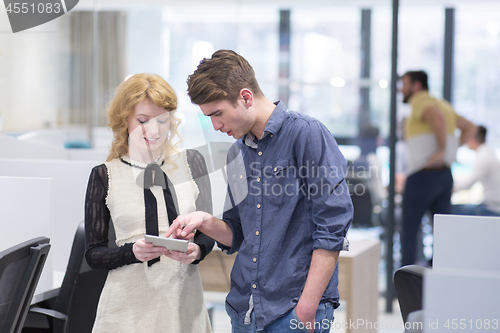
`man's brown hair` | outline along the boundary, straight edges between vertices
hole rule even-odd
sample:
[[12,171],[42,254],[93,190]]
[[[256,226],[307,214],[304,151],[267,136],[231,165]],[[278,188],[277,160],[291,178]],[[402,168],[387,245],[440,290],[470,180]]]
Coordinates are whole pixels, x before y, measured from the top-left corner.
[[247,60],[232,50],[219,50],[214,53],[210,59],[204,58],[200,63],[194,73],[189,76],[187,80],[188,88],[188,94],[193,104],[200,105],[225,99],[235,106],[240,91],[244,88],[248,88],[257,96],[262,96],[263,94],[255,77],[254,70]]
[[484,144],[486,139],[487,130],[484,126],[480,125],[481,126],[477,126],[477,132],[476,130],[475,137],[476,139],[479,144]]

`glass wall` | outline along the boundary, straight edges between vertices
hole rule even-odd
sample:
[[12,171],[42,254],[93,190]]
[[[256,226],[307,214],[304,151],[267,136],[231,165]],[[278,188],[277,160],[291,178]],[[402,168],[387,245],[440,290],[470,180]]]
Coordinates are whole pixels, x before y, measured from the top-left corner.
[[[400,8],[399,27],[398,74],[403,75],[406,71],[415,70],[424,70],[428,73],[429,87],[430,94],[437,97],[442,97],[444,62],[443,58],[444,50],[444,21],[445,7],[441,5],[436,5],[426,4],[425,6],[403,2]],[[402,103],[402,95],[399,95],[398,116],[399,121],[408,116],[411,110],[408,105]]]
[[127,41],[127,73],[150,72],[160,73],[173,87],[179,96],[179,115],[183,121],[180,130],[183,137],[183,144],[189,147],[194,147],[206,144],[206,141],[234,141],[223,134],[213,131],[210,120],[202,115],[197,108],[191,104],[186,92],[186,79],[196,68],[201,59],[208,57],[217,49],[232,49],[243,55],[253,66],[264,93],[271,99],[277,99],[278,53],[278,38],[279,8],[275,5],[260,4],[256,5],[248,5],[234,2],[222,6],[209,3],[186,4],[174,2],[160,6],[128,10]]
[[[382,198],[389,181],[389,157],[392,14],[391,0],[335,0],[259,1],[237,0],[174,1],[148,0],[140,1],[82,0],[72,11],[50,22],[23,32],[12,34],[4,5],[0,5],[0,133],[18,137],[31,131],[60,131],[68,141],[77,140],[88,142],[95,147],[107,149],[110,143],[110,133],[105,128],[105,107],[116,86],[129,75],[143,72],[160,74],[172,85],[179,97],[178,114],[182,121],[180,132],[183,146],[187,148],[205,147],[210,142],[232,143],[234,139],[213,130],[210,119],[202,115],[197,106],[192,105],[187,94],[186,80],[203,58],[208,57],[217,49],[232,49],[244,56],[253,66],[263,92],[272,101],[278,100],[286,88],[289,109],[315,117],[325,124],[341,145],[342,150],[348,160],[356,160],[360,155],[362,124],[369,124],[379,130],[376,152],[379,171],[377,182]],[[442,98],[443,84],[445,7],[455,8],[455,34],[452,102],[458,114],[488,127],[488,144],[500,153],[500,4],[490,0],[465,1],[461,0],[437,1],[401,0],[399,24],[398,74],[421,68],[429,73],[430,94]],[[463,146],[452,169],[455,179],[467,176],[471,170],[475,154]],[[454,194],[453,203],[475,203],[481,199],[481,187],[475,186],[468,194]],[[397,116],[400,123],[409,114],[409,106],[402,103],[402,96],[398,95]],[[104,133],[102,141],[95,139],[95,128]],[[369,46],[363,36],[362,28],[369,32]],[[214,205],[221,207],[224,195],[220,195]],[[279,28],[284,26],[291,35],[285,37]],[[363,68],[367,61],[371,65],[367,74]],[[225,155],[221,147],[218,157],[223,161]],[[284,13],[289,13],[289,22],[283,22]],[[222,178],[220,182],[221,193],[226,189]],[[283,63],[287,66],[287,76],[283,75]]]
[[291,6],[291,80],[290,85],[291,91],[289,108],[308,114],[322,121],[337,137],[354,137],[358,134],[357,122],[358,116],[359,96],[360,54],[360,8],[352,6],[316,5],[303,4]]
[[[166,78],[179,95],[179,114],[184,121],[181,130],[186,147],[196,147],[210,141],[233,141],[225,135],[213,131],[211,123],[190,102],[186,92],[186,79],[202,58],[221,48],[233,49],[246,57],[253,66],[265,95],[273,101],[279,98],[280,75],[280,10],[290,10],[289,76],[284,83],[289,89],[288,108],[319,118],[343,144],[353,143],[360,131],[361,90],[369,89],[369,123],[380,129],[382,138],[387,139],[390,127],[389,116],[392,10],[390,1],[339,1],[254,2],[246,1],[164,1],[152,1],[120,3],[113,1],[83,1],[68,14],[48,23],[17,34],[8,33],[10,27],[4,8],[0,5],[0,98],[0,132],[17,133],[46,128],[53,129],[70,126],[105,126],[104,108],[116,85],[128,75],[140,72],[155,72]],[[477,1],[473,4],[450,1],[445,6],[456,8],[455,53],[453,104],[459,114],[489,127],[489,144],[500,148],[499,80],[497,72],[500,65],[500,4]],[[431,95],[441,97],[443,87],[444,4],[403,0],[400,7],[399,55],[398,70],[400,75],[408,70],[423,69],[429,73]],[[361,31],[363,10],[370,10],[370,74],[361,79],[363,58]],[[409,113],[408,106],[398,102],[398,118],[402,118]],[[98,20],[99,31],[94,35],[92,31],[95,16]],[[388,151],[384,151],[382,163],[387,164]],[[112,26],[107,22],[112,19],[118,23]],[[115,42],[124,39],[123,44]]]
[[491,146],[500,148],[500,77],[499,73],[500,67],[500,6],[482,6],[458,5],[456,15],[455,67],[455,73],[453,103],[456,109],[467,118],[488,128],[488,135],[487,140]]

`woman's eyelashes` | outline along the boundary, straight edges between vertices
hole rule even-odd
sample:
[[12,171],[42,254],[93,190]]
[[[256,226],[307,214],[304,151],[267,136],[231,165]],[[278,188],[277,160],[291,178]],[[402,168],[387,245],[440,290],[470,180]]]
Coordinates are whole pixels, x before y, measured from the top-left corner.
[[[158,122],[159,123],[163,124],[167,123],[168,119],[169,119],[169,115],[165,115],[167,116],[160,116],[152,119],[156,119]],[[145,124],[149,122],[150,118],[138,118],[138,122],[141,124]]]
[[157,118],[159,123],[163,124],[167,123],[167,122],[169,118],[168,116],[164,117],[161,117]]

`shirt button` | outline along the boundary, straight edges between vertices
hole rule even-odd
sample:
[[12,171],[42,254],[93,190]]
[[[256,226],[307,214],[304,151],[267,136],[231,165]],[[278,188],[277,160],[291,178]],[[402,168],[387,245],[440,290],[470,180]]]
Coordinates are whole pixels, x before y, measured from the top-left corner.
[[260,182],[261,179],[259,178],[257,178],[257,182]]
[[259,231],[256,231],[256,232],[257,237],[260,233]]
[[263,154],[262,151],[259,151],[258,154],[260,156]]
[[275,167],[274,170],[275,173],[277,171],[277,167]]
[[254,257],[253,260],[253,262],[257,262],[257,258]]
[[252,286],[253,289],[256,289],[257,287],[256,283],[255,285],[254,283]]
[[240,175],[240,179],[244,178],[243,177],[243,175]]
[[273,136],[273,134],[271,134],[271,139]]
[[261,208],[261,204],[257,204],[257,208],[260,209]]

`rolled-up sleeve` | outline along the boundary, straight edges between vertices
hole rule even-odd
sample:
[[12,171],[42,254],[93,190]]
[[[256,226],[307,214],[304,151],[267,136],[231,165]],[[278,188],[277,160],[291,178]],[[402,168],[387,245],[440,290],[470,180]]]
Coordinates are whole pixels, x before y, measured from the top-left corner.
[[299,148],[303,151],[298,152],[302,158],[302,165],[306,165],[309,169],[305,178],[308,199],[311,206],[312,218],[316,230],[312,233],[313,240],[313,250],[322,249],[333,251],[348,250],[347,232],[353,219],[353,207],[345,177],[347,170],[347,162],[340,151],[334,138],[324,125],[319,122],[310,122],[301,130],[301,138],[306,144]]

